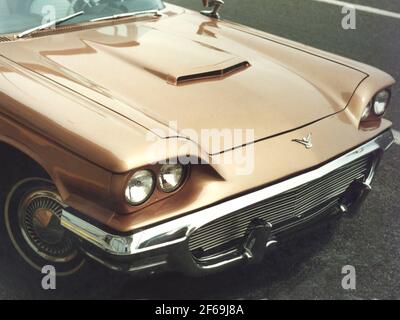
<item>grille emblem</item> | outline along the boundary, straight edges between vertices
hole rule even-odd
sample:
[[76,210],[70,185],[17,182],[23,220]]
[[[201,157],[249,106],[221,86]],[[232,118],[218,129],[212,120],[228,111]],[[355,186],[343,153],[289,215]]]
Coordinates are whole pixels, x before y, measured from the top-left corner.
[[291,141],[304,145],[306,149],[311,149],[313,147],[312,140],[312,134],[310,133],[306,136],[308,137],[304,137],[301,139],[294,139]]
[[244,252],[244,256],[248,259],[254,261],[261,261],[264,256],[264,254],[267,242],[270,240],[270,236],[272,228],[272,224],[268,222],[264,222],[264,220],[256,218],[251,221],[246,235],[245,241],[243,245]]

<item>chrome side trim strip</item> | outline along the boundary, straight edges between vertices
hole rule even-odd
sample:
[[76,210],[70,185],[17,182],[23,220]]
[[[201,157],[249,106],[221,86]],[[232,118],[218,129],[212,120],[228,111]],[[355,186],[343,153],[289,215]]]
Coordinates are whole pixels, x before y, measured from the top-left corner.
[[394,138],[391,130],[388,130],[369,142],[330,162],[316,169],[262,189],[227,201],[222,203],[173,220],[148,229],[143,230],[126,237],[110,234],[68,212],[68,208],[63,209],[62,213],[61,222],[63,226],[83,239],[95,245],[105,251],[113,255],[126,256],[144,252],[176,244],[187,240],[192,233],[202,226],[231,213],[282,193],[319,178],[338,168],[363,156],[378,150],[384,151],[388,149],[393,142]]

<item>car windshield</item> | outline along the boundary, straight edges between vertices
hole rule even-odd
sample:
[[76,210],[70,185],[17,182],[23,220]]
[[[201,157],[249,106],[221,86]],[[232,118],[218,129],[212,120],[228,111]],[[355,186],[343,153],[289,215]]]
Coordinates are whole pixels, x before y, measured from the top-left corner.
[[164,8],[163,0],[0,0],[0,34],[5,34],[21,32],[26,30],[54,20],[63,18],[83,11],[85,13],[76,16],[63,22],[62,24],[73,24],[87,22],[91,20],[118,14],[137,12],[152,10],[160,10]]

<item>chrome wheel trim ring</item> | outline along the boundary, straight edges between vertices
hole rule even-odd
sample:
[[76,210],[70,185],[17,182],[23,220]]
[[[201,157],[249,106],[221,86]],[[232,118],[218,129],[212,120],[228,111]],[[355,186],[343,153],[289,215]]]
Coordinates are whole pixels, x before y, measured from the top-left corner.
[[[41,182],[52,183],[50,180],[41,178],[27,178],[22,180],[15,184],[8,194],[5,202],[4,213],[5,225],[12,244],[16,250],[23,259],[27,263],[33,268],[41,273],[43,265],[39,265],[26,255],[16,240],[16,239],[12,230],[9,214],[11,200],[15,193],[18,188],[27,183],[37,181]],[[74,274],[80,270],[84,265],[86,261],[84,258],[80,258],[80,261],[74,266],[68,270],[62,271],[57,271],[57,276],[65,277]]]
[[31,193],[22,200],[18,207],[19,223],[20,230],[25,240],[32,250],[44,259],[50,262],[56,262],[61,263],[70,261],[77,256],[77,250],[75,249],[71,239],[66,236],[65,229],[60,225],[61,211],[64,206],[58,194],[50,190],[39,190]]

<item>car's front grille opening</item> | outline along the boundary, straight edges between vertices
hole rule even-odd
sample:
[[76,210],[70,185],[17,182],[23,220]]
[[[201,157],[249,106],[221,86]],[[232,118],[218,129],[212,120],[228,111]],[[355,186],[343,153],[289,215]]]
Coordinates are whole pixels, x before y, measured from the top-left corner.
[[248,207],[216,220],[198,229],[189,239],[189,247],[194,257],[200,259],[237,247],[243,241],[250,224],[256,218],[272,224],[272,235],[277,237],[283,233],[314,218],[328,214],[338,209],[341,197],[353,182],[357,180],[364,181],[371,169],[373,155],[367,155],[351,162],[335,170],[320,178]]

